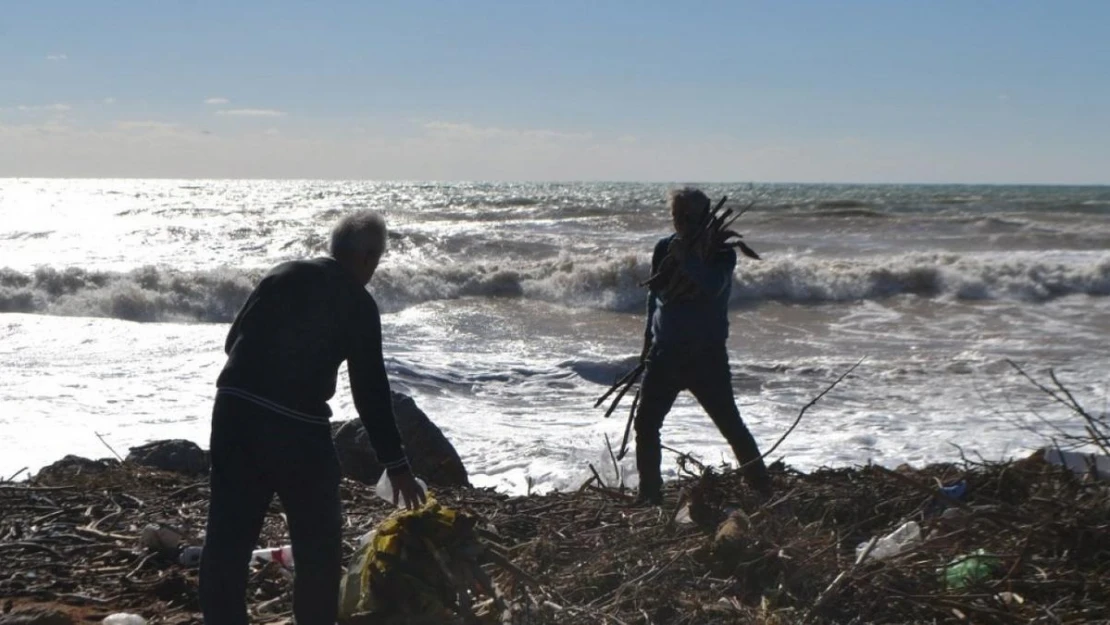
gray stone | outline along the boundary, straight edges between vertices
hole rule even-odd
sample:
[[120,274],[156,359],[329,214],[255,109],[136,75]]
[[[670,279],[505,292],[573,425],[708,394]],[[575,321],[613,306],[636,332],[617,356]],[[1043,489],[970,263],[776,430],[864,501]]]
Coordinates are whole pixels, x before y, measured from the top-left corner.
[[177,439],[154,441],[140,446],[131,448],[126,460],[133,463],[148,467],[169,471],[195,475],[207,474],[209,465],[209,454],[192,441]]
[[[432,485],[445,486],[469,486],[467,472],[457,452],[438,427],[417,406],[413,399],[401,393],[393,392],[393,406],[399,431],[414,473]],[[369,484],[376,484],[383,469],[369,443],[367,434],[359,419],[353,419],[345,422],[332,423],[333,437],[343,473],[347,477]]]
[[119,465],[117,459],[109,459],[93,460],[74,455],[67,455],[61,459],[41,469],[36,476],[36,479],[62,479],[79,475],[101,473]]

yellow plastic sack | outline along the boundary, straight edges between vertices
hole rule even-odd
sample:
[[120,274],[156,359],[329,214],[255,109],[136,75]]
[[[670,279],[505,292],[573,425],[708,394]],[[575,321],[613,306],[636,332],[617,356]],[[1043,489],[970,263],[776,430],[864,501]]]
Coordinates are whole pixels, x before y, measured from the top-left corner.
[[455,619],[460,584],[466,584],[469,577],[466,572],[483,548],[474,531],[474,519],[444,506],[429,496],[424,506],[414,511],[397,511],[380,523],[369,539],[352,559],[341,585],[339,618],[344,621],[356,614],[369,613],[385,616],[394,615],[408,619],[423,618],[448,622]]

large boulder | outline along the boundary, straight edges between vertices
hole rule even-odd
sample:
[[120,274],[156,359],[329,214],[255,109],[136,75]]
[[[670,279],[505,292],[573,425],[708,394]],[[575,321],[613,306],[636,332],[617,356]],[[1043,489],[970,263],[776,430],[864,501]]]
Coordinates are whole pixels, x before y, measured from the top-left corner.
[[[467,472],[456,450],[439,429],[416,404],[412,398],[398,392],[393,392],[392,397],[398,428],[414,472],[432,485],[445,486],[469,486]],[[374,485],[380,477],[383,467],[379,464],[360,419],[332,423],[334,441],[344,476]]]
[[207,474],[209,466],[209,454],[192,441],[177,439],[172,440],[161,440],[130,448],[126,461],[143,466],[169,471],[194,475]]

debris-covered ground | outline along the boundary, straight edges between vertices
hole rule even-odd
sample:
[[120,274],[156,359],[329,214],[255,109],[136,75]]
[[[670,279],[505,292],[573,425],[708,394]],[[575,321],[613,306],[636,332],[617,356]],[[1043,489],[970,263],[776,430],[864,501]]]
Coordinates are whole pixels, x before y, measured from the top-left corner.
[[[435,490],[441,504],[473,513],[491,561],[482,567],[497,584],[503,609],[487,601],[486,622],[531,623],[939,623],[1091,623],[1110,619],[1110,487],[1033,458],[1014,463],[947,465],[892,471],[876,466],[800,473],[772,465],[777,495],[768,502],[758,500],[733,472],[718,473],[688,464],[690,477],[669,485],[663,508],[635,507],[628,494],[594,480],[575,492],[513,497],[482,490]],[[5,612],[37,605],[59,606],[77,619],[97,620],[118,610],[141,614],[154,623],[198,623],[197,572],[168,554],[149,551],[138,538],[146,525],[165,524],[181,531],[188,546],[201,544],[208,492],[205,480],[113,461],[70,461],[53,466],[29,481],[0,483],[0,594]],[[254,566],[249,594],[254,622],[280,621],[291,617],[290,574],[274,563]],[[345,481],[347,550],[353,555],[357,539],[392,511],[367,485]],[[913,520],[921,532],[901,553],[881,559],[857,557],[856,546],[892,531]],[[263,532],[263,545],[282,545],[287,539],[276,500]],[[963,559],[962,572],[945,566]],[[871,548],[878,555],[886,548],[881,541]]]

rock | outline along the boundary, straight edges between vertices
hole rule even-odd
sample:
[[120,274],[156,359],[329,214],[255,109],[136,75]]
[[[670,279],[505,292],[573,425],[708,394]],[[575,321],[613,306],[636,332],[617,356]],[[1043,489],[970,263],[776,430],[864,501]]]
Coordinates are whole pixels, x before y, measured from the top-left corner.
[[61,479],[84,474],[101,473],[119,464],[118,460],[110,459],[93,460],[73,455],[67,455],[61,459],[45,467],[38,472],[35,479]]
[[[432,485],[445,486],[469,486],[467,472],[456,450],[439,429],[416,404],[412,398],[397,392],[393,392],[393,406],[399,431],[414,472]],[[344,476],[368,484],[376,484],[383,470],[369,442],[364,428],[358,418],[347,421],[332,423],[333,437]]]
[[148,524],[140,531],[140,541],[150,552],[155,553],[175,554],[181,545],[183,540],[181,533],[175,529],[161,524]]
[[72,617],[67,613],[52,609],[35,607],[16,611],[0,616],[0,625],[75,625]]
[[209,454],[194,443],[187,440],[176,439],[155,441],[136,447],[131,448],[126,460],[139,465],[163,470],[195,475],[207,474],[209,465]]

